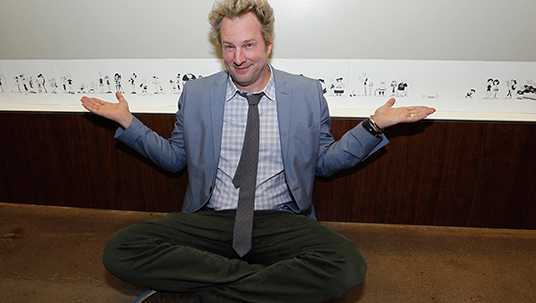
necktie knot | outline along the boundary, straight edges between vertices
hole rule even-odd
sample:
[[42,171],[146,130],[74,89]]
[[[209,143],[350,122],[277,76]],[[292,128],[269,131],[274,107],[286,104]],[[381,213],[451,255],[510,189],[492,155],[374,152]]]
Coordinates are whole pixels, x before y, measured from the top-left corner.
[[252,94],[247,93],[239,91],[239,94],[244,97],[248,100],[248,104],[251,105],[255,106],[256,105],[260,102],[261,99],[264,94],[264,92],[263,92]]

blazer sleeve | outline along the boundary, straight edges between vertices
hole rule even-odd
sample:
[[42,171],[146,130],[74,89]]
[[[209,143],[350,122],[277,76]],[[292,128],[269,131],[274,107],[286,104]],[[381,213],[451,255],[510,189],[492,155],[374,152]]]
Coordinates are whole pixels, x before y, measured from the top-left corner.
[[381,139],[372,135],[365,130],[361,123],[348,131],[336,142],[331,135],[331,121],[327,102],[323,96],[319,83],[319,93],[322,95],[321,100],[321,114],[319,154],[317,164],[316,175],[325,177],[330,176],[337,172],[354,166],[367,158],[382,147],[389,143],[387,139],[383,134]]
[[116,131],[115,138],[129,146],[164,169],[173,173],[179,172],[186,167],[186,160],[181,120],[178,111],[175,126],[170,139],[165,139],[149,128],[136,118],[134,118],[130,126],[126,129],[120,128]]

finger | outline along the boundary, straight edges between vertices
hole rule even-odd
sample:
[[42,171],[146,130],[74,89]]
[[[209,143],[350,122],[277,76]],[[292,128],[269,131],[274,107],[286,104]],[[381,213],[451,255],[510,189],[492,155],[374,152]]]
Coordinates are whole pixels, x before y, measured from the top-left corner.
[[384,106],[391,107],[393,107],[396,101],[396,99],[394,98],[390,98],[386,103]]
[[128,104],[126,100],[123,95],[119,92],[115,92],[117,93],[115,94],[117,99],[119,102],[119,103],[123,103]]

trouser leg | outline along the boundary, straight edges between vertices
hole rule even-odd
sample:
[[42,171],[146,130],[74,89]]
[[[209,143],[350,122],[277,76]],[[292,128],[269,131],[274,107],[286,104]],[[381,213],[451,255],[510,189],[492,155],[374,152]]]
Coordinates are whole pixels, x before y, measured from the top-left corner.
[[114,235],[110,240],[105,251],[105,265],[111,272],[127,282],[159,290],[175,292],[197,291],[202,302],[321,302],[341,295],[363,282],[367,265],[359,248],[347,239],[322,226],[318,222],[289,213],[275,211],[255,212],[252,250],[241,260],[232,249],[232,235],[234,212],[224,211],[193,214],[171,214],[164,218],[149,222],[137,224]]

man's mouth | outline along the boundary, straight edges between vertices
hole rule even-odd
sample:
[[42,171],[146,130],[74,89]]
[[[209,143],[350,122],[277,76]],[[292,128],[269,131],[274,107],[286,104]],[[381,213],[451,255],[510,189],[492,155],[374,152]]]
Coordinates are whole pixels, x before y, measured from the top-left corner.
[[249,66],[244,66],[238,67],[236,66],[234,67],[236,71],[240,73],[244,73],[248,71],[251,66],[252,65],[247,65]]

